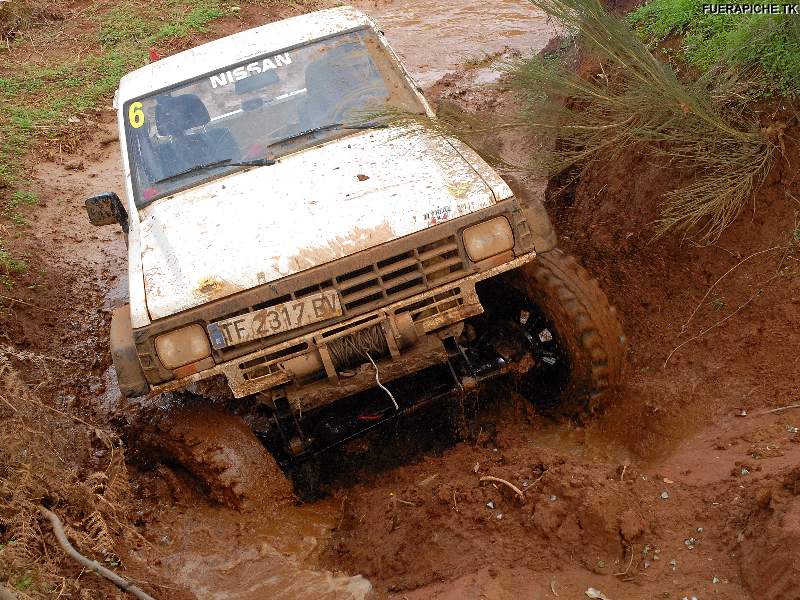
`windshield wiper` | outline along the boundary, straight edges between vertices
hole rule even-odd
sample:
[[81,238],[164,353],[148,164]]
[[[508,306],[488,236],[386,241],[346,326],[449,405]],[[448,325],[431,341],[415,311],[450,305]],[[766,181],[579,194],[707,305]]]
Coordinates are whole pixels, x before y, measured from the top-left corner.
[[219,166],[223,166],[229,164],[232,159],[223,159],[225,160],[214,161],[214,162],[196,165],[187,169],[162,178],[153,182],[153,184],[159,184],[193,173]]
[[159,184],[189,174],[211,168],[222,166],[270,166],[275,164],[275,160],[265,158],[261,158],[244,161],[235,161],[229,158],[218,161],[197,165],[185,170],[160,179],[153,182],[153,184]]
[[273,159],[265,158],[259,158],[243,161],[231,162],[226,165],[228,166],[270,166],[275,165],[277,161]]
[[335,129],[351,129],[355,130],[381,128],[387,128],[388,124],[378,123],[348,124],[337,122],[305,130],[277,140],[269,144],[266,148],[271,148],[287,142],[299,139],[324,131]]
[[281,144],[308,136],[320,132],[341,127],[345,124],[341,123],[332,123],[326,125],[313,128],[296,133],[277,140],[271,143],[267,147],[268,149]]

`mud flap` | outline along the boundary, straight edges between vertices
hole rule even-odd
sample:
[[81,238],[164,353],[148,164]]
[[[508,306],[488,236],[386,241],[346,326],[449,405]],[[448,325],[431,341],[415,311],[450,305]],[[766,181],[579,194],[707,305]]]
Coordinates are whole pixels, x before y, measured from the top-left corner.
[[130,306],[126,304],[115,309],[112,313],[110,336],[110,343],[112,359],[116,373],[120,390],[124,397],[135,397],[147,394],[150,390],[141,367],[133,339],[130,311]]
[[529,200],[522,204],[522,209],[529,226],[533,241],[535,251],[538,253],[543,253],[551,250],[557,246],[558,241],[557,236],[544,206],[539,200]]

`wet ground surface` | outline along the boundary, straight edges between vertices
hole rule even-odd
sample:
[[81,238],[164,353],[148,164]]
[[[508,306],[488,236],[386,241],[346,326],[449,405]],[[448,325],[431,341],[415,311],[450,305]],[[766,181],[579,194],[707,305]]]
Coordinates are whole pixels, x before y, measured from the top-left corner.
[[[796,573],[800,543],[798,410],[766,411],[795,402],[798,282],[793,279],[750,312],[742,309],[735,326],[680,352],[668,370],[661,367],[687,315],[712,283],[738,260],[725,251],[649,245],[644,227],[638,230],[630,208],[603,194],[604,179],[578,195],[574,205],[549,207],[557,219],[564,246],[583,258],[618,307],[631,342],[630,389],[605,415],[586,425],[548,420],[529,413],[503,389],[482,416],[482,432],[474,444],[431,444],[405,453],[409,441],[386,436],[386,448],[403,459],[387,467],[356,460],[333,476],[329,497],[319,502],[231,509],[209,499],[196,477],[166,462],[130,455],[135,499],[134,522],[146,541],[130,552],[172,587],[157,588],[161,599],[364,598],[370,593],[397,598],[583,598],[589,586],[602,590],[609,598],[792,599],[798,594],[785,584]],[[133,421],[150,417],[121,402],[107,354],[109,310],[127,300],[125,244],[116,228],[91,229],[84,219],[83,197],[120,187],[119,150],[110,109],[95,117],[96,137],[76,155],[55,156],[35,169],[43,203],[30,237],[47,259],[47,287],[35,301],[38,308],[22,307],[26,328],[12,327],[16,344],[69,359],[50,391],[61,410],[76,407],[125,431]],[[459,99],[476,112],[513,109],[493,87],[475,89],[475,82],[495,80],[495,70],[460,63],[510,49],[526,52],[544,46],[553,29],[526,1],[481,3],[457,2],[364,2],[431,98]],[[746,255],[782,234],[778,221],[792,218],[782,207],[774,220],[756,216],[720,243]],[[735,307],[767,264],[729,280],[726,302]],[[524,158],[537,141],[513,135],[493,142],[510,160]],[[499,485],[478,482],[484,474],[501,477],[526,488],[524,503]],[[632,168],[648,169],[631,160],[609,184],[621,196]],[[538,182],[522,182],[518,195],[542,189]],[[432,85],[448,72],[454,75],[446,84]],[[159,399],[154,408],[165,408],[170,399]]]
[[528,2],[516,0],[498,0],[490,2],[435,1],[417,1],[367,3],[365,8],[378,23],[416,81],[424,88],[430,87],[443,76],[459,69],[467,62],[479,62],[489,55],[499,54],[507,50],[517,50],[528,55],[538,52],[553,37],[555,30],[544,14]]

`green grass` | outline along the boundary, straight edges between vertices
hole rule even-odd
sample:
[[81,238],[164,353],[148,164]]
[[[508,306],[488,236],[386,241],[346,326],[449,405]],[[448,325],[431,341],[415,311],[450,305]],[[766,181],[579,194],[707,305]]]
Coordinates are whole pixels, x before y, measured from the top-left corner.
[[678,55],[689,66],[702,72],[713,71],[726,78],[734,77],[747,83],[755,96],[769,96],[778,95],[792,97],[800,96],[800,16],[736,15],[720,15],[702,14],[702,0],[652,0],[629,15],[628,19],[647,42],[657,44],[673,36],[680,36],[681,43]]
[[[168,48],[181,38],[207,31],[210,22],[239,10],[219,0],[163,0],[157,4],[124,2],[104,11],[99,4],[90,8],[89,13],[98,26],[80,42],[88,47],[97,49],[78,58],[70,58],[46,68],[24,63],[0,75],[0,170],[0,231],[28,226],[25,209],[37,203],[35,196],[23,188],[29,187],[29,174],[23,158],[36,147],[44,137],[61,140],[67,147],[73,146],[83,134],[75,120],[90,110],[109,103],[122,75],[147,63],[150,47]],[[0,277],[6,286],[27,268],[25,261],[15,258],[0,241]],[[7,53],[11,54],[28,42],[22,35]]]

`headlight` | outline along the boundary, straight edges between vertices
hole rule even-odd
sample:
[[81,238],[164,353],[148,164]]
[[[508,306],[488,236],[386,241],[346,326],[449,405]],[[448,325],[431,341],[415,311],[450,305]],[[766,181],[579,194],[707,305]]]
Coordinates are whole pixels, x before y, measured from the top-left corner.
[[514,238],[512,229],[506,217],[501,216],[468,228],[463,231],[463,240],[466,251],[473,262],[477,262],[496,255],[513,248],[514,244]]
[[208,339],[202,326],[195,324],[175,330],[155,338],[155,346],[159,359],[166,368],[173,369],[198,361],[209,356],[211,351]]

